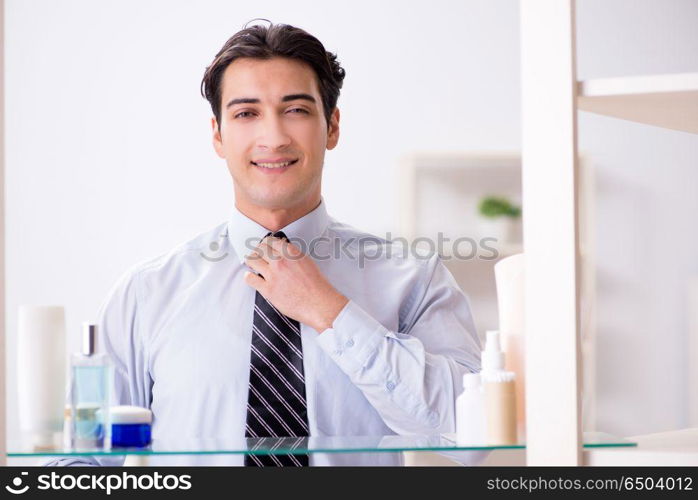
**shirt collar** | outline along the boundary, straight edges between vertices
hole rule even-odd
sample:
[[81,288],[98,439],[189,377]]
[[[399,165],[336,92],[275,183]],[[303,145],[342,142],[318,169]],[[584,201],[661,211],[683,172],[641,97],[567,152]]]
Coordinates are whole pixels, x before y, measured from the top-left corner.
[[[241,263],[244,263],[244,258],[270,230],[264,227],[248,217],[234,207],[232,215],[228,223],[228,238]],[[319,205],[309,213],[278,230],[284,232],[290,241],[299,244],[299,240],[305,241],[305,249],[309,248],[311,241],[323,234],[329,222],[329,217],[326,210],[324,199],[321,198]]]

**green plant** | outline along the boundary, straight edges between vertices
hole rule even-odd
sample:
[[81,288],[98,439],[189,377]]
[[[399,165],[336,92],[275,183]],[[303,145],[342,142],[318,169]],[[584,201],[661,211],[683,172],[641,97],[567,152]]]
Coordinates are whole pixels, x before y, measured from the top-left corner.
[[481,200],[479,204],[479,212],[483,217],[494,218],[504,216],[514,218],[518,218],[521,214],[521,208],[512,204],[509,200],[503,197],[491,196],[487,196]]

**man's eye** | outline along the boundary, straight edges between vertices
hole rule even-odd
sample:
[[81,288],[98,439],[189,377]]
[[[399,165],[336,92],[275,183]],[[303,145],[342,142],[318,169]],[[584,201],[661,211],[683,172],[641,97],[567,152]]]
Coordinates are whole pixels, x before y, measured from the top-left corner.
[[249,111],[244,111],[234,115],[234,118],[245,118],[253,115],[253,113]]
[[308,111],[302,108],[293,108],[288,111],[290,112],[298,113],[303,113],[308,114]]

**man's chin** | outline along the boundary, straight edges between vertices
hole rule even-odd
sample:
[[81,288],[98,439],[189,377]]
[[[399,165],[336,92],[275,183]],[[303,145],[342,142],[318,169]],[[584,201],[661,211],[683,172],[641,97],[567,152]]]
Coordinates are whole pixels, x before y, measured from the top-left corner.
[[294,206],[301,202],[304,198],[302,194],[295,191],[286,191],[282,192],[278,192],[256,193],[256,195],[251,197],[251,201],[254,205],[268,209],[286,209]]

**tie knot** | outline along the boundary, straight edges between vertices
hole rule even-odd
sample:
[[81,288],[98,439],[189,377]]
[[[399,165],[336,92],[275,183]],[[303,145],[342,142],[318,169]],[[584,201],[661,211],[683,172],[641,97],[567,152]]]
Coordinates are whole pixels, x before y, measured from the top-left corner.
[[272,236],[278,238],[284,239],[285,240],[289,240],[283,231],[277,231],[275,232],[268,232],[265,236],[265,238],[271,235]]

